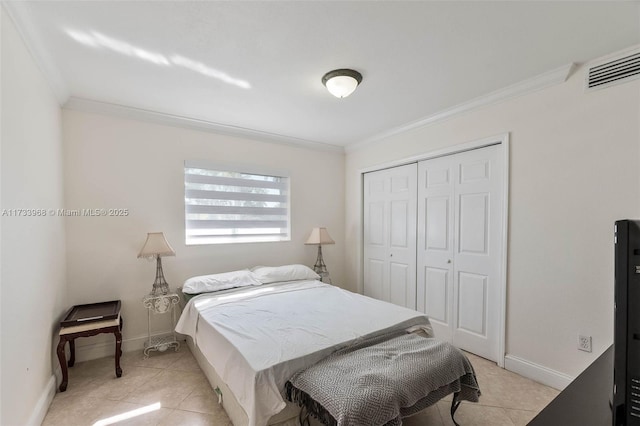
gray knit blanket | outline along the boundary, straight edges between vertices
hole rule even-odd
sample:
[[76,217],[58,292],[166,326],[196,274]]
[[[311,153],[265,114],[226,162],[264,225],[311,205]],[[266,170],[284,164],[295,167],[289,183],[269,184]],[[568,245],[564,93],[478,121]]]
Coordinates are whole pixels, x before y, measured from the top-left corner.
[[341,426],[380,425],[391,426],[402,425],[402,418],[416,413],[433,404],[450,393],[456,393],[455,401],[463,400],[478,402],[480,391],[473,368],[467,357],[458,349],[448,343],[411,334],[400,334],[396,332],[354,345],[338,351],[316,364],[293,375],[285,385],[287,398],[305,408],[307,412],[324,424]]

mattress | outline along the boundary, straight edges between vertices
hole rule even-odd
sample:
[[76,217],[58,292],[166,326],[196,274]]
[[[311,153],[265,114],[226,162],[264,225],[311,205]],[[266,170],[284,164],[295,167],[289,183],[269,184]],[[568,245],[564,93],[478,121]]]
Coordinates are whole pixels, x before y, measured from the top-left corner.
[[283,410],[286,406],[283,396],[285,382],[295,372],[314,364],[336,350],[370,337],[397,329],[422,329],[431,334],[429,320],[419,312],[356,294],[316,281],[295,281],[200,295],[188,302],[176,327],[177,332],[188,335],[233,394],[246,414],[248,426],[265,426],[272,416]]

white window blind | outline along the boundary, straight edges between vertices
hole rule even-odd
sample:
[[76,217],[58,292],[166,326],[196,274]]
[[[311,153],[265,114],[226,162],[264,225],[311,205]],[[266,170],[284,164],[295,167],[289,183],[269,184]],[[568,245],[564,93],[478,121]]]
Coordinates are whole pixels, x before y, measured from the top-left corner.
[[185,203],[186,245],[247,242],[290,241],[290,220],[289,177],[247,172],[225,170],[221,167],[204,165],[198,162],[186,161],[185,166]]

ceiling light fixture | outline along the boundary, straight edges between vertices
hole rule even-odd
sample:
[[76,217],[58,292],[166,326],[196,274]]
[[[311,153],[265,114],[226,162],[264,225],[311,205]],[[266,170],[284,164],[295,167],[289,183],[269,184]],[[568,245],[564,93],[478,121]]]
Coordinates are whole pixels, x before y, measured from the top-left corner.
[[336,97],[340,98],[344,98],[350,95],[362,81],[362,75],[357,71],[350,69],[338,69],[326,73],[322,78],[322,82],[330,93]]

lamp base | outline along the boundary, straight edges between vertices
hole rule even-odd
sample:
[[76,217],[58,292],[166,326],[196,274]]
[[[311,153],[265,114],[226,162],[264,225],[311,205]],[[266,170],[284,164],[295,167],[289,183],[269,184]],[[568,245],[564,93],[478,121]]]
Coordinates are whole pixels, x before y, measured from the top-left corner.
[[169,287],[164,277],[162,268],[161,257],[157,255],[157,259],[156,276],[153,285],[151,294],[155,296],[162,295],[169,293]]
[[314,272],[316,272],[320,277],[320,282],[331,283],[331,280],[328,271],[324,262],[322,254],[321,245],[318,245],[318,256],[313,268]]

